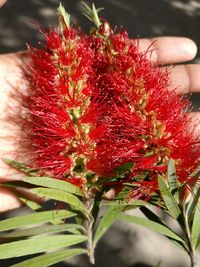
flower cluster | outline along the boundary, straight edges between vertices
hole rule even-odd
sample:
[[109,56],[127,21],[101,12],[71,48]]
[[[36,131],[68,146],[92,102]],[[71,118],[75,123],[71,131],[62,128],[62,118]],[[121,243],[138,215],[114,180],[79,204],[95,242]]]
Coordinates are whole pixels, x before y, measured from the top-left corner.
[[[83,186],[87,183],[102,186],[122,186],[126,182],[133,183],[137,185],[132,195],[137,198],[143,195],[150,195],[158,189],[157,178],[159,174],[165,176],[169,159],[173,159],[175,163],[179,180],[183,183],[190,180],[189,174],[197,168],[200,160],[200,144],[194,128],[190,127],[190,118],[187,112],[189,105],[187,99],[177,94],[175,90],[170,90],[169,69],[162,72],[156,64],[147,59],[147,51],[143,53],[139,52],[138,44],[129,38],[127,32],[122,30],[113,30],[107,21],[102,20],[98,28],[94,29],[87,35],[66,23],[66,19],[60,14],[60,23],[57,30],[43,31],[47,43],[41,48],[29,47],[31,61],[28,67],[30,87],[30,98],[28,110],[30,125],[30,138],[34,165],[45,173],[59,179],[65,179],[77,185]],[[117,177],[117,168],[131,162],[131,169],[121,176]]]

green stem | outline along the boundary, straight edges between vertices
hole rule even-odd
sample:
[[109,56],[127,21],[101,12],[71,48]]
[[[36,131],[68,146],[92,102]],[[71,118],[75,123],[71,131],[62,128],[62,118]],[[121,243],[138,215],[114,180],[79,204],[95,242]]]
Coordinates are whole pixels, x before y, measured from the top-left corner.
[[90,207],[89,198],[87,197],[85,197],[84,203],[87,211],[88,211],[86,215],[85,216],[85,228],[86,234],[88,238],[87,243],[87,249],[89,260],[91,264],[95,264],[94,250],[93,237],[93,217],[91,215],[90,211]]
[[188,221],[188,219],[184,211],[183,210],[184,225],[184,229],[182,226],[182,228],[185,233],[187,241],[188,249],[188,253],[190,258],[191,266],[192,267],[196,267],[195,254],[195,252],[192,244],[191,237],[191,233]]

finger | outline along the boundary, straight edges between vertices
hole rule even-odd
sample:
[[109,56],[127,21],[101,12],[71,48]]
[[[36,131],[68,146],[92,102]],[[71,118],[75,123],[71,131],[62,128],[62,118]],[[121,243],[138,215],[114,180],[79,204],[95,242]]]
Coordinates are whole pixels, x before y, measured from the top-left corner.
[[[11,167],[4,162],[3,158],[13,159],[14,158],[12,154],[9,150],[7,151],[6,155],[6,157],[4,153],[3,155],[2,149],[0,149],[0,181],[1,183],[9,181],[17,181],[22,180],[25,176],[26,175],[17,170]],[[2,144],[2,142],[0,142],[1,146]]]
[[[179,93],[183,93],[183,94],[196,92],[200,92],[200,65],[198,64],[189,64],[187,65],[178,65],[174,67],[171,71],[170,76],[171,83],[170,87],[174,89],[175,87]],[[164,71],[167,68],[163,68]]]
[[200,112],[192,112],[191,114],[190,112],[191,122],[191,128],[195,127],[194,128],[196,135],[198,138],[199,140],[200,132]]
[[7,0],[0,0],[0,7],[2,7],[5,3]]
[[18,208],[21,206],[22,206],[22,204],[18,197],[11,192],[4,188],[0,188],[0,212],[4,212],[10,210]]
[[21,52],[5,54],[0,55],[0,81],[1,83],[6,81],[8,80],[15,81],[14,79],[18,78],[19,74],[17,73],[21,73],[21,67],[24,66],[25,63],[28,57],[28,53],[26,51],[22,51],[24,52]]
[[160,64],[165,64],[163,65],[185,62],[191,60],[194,58],[197,52],[197,47],[195,43],[191,40],[187,38],[179,37],[156,37],[158,38],[144,39],[140,39],[139,42],[139,50],[142,52],[148,51],[152,51],[152,53],[147,53],[147,57],[151,60]]
[[24,51],[19,53],[15,53],[0,55],[0,118],[0,179],[1,181],[10,180],[17,180],[21,178],[21,175],[15,170],[9,167],[2,159],[3,158],[16,159],[17,145],[20,136],[21,126],[10,119],[15,117],[15,114],[18,109],[20,104],[17,96],[16,89],[20,91],[21,93],[26,90],[26,81],[24,81],[23,73],[21,69],[21,66],[26,59],[27,55]]

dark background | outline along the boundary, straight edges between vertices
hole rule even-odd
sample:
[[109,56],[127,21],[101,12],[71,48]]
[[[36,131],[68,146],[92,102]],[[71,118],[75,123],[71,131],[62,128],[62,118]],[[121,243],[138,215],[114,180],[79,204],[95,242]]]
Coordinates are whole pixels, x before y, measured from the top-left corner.
[[[200,49],[200,1],[180,0],[93,0],[97,7],[104,7],[105,9],[101,14],[113,25],[121,25],[128,30],[130,37],[151,37],[167,35],[170,36],[181,36],[188,37],[195,41]],[[162,267],[188,267],[187,256],[174,246],[160,236],[141,227],[130,226],[123,224],[113,226],[112,230],[107,233],[97,249],[97,260],[96,267],[153,267],[162,259],[163,263]],[[59,1],[55,0],[9,0],[0,10],[0,53],[7,53],[26,49],[26,43],[37,45],[37,43],[42,37],[37,30],[36,22],[45,27],[57,25],[56,9]],[[74,23],[81,24],[84,31],[88,29],[91,24],[87,20],[81,13],[81,2],[78,0],[62,0],[62,2],[70,14]],[[70,263],[62,263],[54,266],[64,267],[65,266],[88,267],[89,265],[84,257]],[[199,107],[200,98],[197,94],[193,94],[192,99],[196,109]],[[0,263],[2,267],[10,266],[12,263],[12,261]],[[200,63],[200,53],[198,53],[194,63]]]
[[[131,37],[148,37],[165,35],[176,36],[185,36],[194,40],[200,48],[200,36],[199,32],[200,20],[200,3],[198,0],[194,1],[188,0],[93,0],[97,7],[104,7],[105,9],[101,14],[113,25],[121,25],[127,29]],[[24,49],[26,48],[25,43],[36,43],[40,36],[35,29],[36,28],[34,24],[30,23],[31,20],[39,23],[44,26],[48,27],[50,25],[55,26],[57,23],[56,11],[59,1],[55,0],[8,0],[7,4],[0,10],[0,52],[9,52]],[[62,0],[62,2],[71,15],[73,22],[80,24],[85,31],[91,25],[81,13],[81,0]],[[93,1],[87,1],[88,4]]]
[[[172,36],[183,36],[188,37],[195,41],[198,47],[200,47],[200,0],[189,0],[93,0],[97,7],[103,7],[106,9],[101,13],[113,25],[121,25],[127,29],[131,37],[152,37],[165,35]],[[36,23],[38,23],[45,27],[57,25],[56,9],[59,2],[58,0],[8,0],[7,4],[0,10],[0,53],[11,52],[26,49],[26,43],[35,44],[43,37],[38,33]],[[80,0],[63,0],[62,2],[71,15],[72,21],[82,25],[83,30],[87,31],[91,24],[81,13],[82,8]],[[196,109],[199,107],[200,98],[196,93],[191,98]],[[194,62],[200,62],[200,51]],[[93,1],[87,1],[88,3]]]

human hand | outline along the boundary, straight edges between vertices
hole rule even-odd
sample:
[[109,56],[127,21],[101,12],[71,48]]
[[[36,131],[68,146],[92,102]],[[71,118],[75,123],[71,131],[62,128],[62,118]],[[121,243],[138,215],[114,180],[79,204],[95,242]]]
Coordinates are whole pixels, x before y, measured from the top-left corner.
[[[197,49],[195,44],[190,39],[174,37],[158,37],[160,38],[148,39],[141,39],[139,42],[139,49],[142,51],[146,51],[151,44],[151,49],[155,50],[149,60],[159,63],[162,69],[165,65],[169,65],[173,64],[176,65],[171,72],[171,88],[176,88],[181,93],[187,93],[200,92],[200,77],[199,79],[200,68],[200,64],[191,64],[185,65],[184,63],[191,60],[195,57]],[[21,70],[24,63],[27,59],[27,52],[19,52],[10,54],[0,55],[0,113],[3,118],[7,112],[9,104],[13,99],[10,99],[10,95],[14,95],[14,90],[19,86],[23,92],[27,90],[26,82]],[[6,181],[20,178],[16,171],[8,167],[1,159],[3,157],[12,158],[13,156],[11,150],[15,151],[15,137],[8,138],[11,134],[11,130],[17,138],[17,128],[9,121],[1,120],[2,126],[0,130],[0,181]],[[6,189],[0,187],[0,212],[1,212],[19,207],[21,204],[17,197]],[[197,113],[192,115],[194,120],[199,120],[200,114]],[[106,198],[110,198],[114,197],[110,191]]]
[[[15,170],[7,166],[2,159],[3,158],[15,159],[15,153],[17,149],[16,144],[16,140],[18,136],[18,130],[17,124],[9,120],[8,119],[8,114],[12,108],[12,111],[17,109],[19,104],[12,96],[16,94],[16,86],[20,90],[24,91],[27,89],[24,85],[25,80],[22,73],[22,66],[24,66],[24,61],[27,57],[26,52],[17,52],[19,53],[4,54],[0,55],[0,115],[0,155],[0,183],[11,180],[19,179],[19,173]],[[0,187],[0,212],[10,210],[21,206],[21,203],[16,195],[10,191],[9,192],[6,188]]]
[[2,7],[5,3],[7,0],[0,0],[0,7]]

